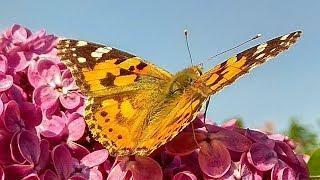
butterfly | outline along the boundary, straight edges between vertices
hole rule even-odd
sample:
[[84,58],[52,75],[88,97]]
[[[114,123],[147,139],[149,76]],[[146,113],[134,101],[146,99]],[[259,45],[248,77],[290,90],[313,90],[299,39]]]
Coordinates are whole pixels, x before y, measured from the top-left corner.
[[300,30],[276,38],[246,50],[230,58],[204,73],[201,65],[192,66],[182,70],[176,74],[172,74],[141,58],[115,48],[80,40],[66,39],[60,39],[57,45],[58,55],[71,72],[77,85],[83,94],[87,96],[85,111],[85,120],[93,137],[103,145],[112,156],[135,155],[146,156],[173,138],[189,124],[199,112],[208,98],[234,82],[255,67],[264,63],[290,47],[298,40],[302,33]]

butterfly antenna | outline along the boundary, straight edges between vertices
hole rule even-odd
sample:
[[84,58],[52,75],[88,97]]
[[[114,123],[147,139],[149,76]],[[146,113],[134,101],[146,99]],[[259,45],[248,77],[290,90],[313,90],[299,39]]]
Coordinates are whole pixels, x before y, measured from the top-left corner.
[[262,35],[260,34],[258,34],[253,37],[233,47],[229,49],[223,51],[215,55],[211,56],[202,62],[205,63],[214,58],[225,53],[240,47],[241,46],[252,41],[261,37]]
[[184,32],[186,44],[189,56],[191,63],[191,65],[193,65],[193,61],[190,49],[188,39],[188,30],[186,29],[185,28]]

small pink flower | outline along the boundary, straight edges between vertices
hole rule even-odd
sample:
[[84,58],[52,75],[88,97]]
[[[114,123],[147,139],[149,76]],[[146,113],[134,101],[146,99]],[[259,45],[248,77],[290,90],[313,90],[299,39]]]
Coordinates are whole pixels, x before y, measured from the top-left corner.
[[70,72],[68,70],[61,72],[60,67],[53,62],[49,60],[41,60],[36,63],[29,68],[28,75],[30,83],[35,87],[34,95],[34,99],[35,103],[39,105],[43,109],[49,110],[53,112],[57,109],[60,102],[63,107],[67,109],[72,109],[78,106],[81,101],[81,97],[77,90],[78,89],[75,84]]
[[102,179],[102,175],[100,171],[96,168],[101,164],[108,158],[108,154],[106,150],[98,150],[93,152],[89,154],[84,157],[79,161],[76,159],[72,158],[70,152],[66,146],[61,144],[55,147],[52,152],[52,158],[57,175],[60,179],[77,178],[91,179],[95,179],[97,180]]

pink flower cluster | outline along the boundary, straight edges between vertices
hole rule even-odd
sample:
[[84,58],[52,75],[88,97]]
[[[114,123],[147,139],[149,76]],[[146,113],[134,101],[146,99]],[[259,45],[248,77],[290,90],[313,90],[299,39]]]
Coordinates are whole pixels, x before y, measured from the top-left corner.
[[0,34],[0,179],[90,179],[94,180],[105,179],[173,179],[177,180],[188,179],[263,179],[267,178],[276,179],[308,179],[308,172],[305,163],[302,158],[294,153],[294,146],[286,137],[279,135],[272,135],[257,131],[235,127],[235,120],[221,126],[203,123],[201,114],[195,121],[194,128],[188,127],[173,140],[160,148],[149,157],[111,157],[105,149],[97,142],[90,138],[83,116],[85,98],[78,89],[68,69],[60,61],[55,48],[57,41],[57,37],[47,34],[42,30],[33,34],[30,30],[15,24]]

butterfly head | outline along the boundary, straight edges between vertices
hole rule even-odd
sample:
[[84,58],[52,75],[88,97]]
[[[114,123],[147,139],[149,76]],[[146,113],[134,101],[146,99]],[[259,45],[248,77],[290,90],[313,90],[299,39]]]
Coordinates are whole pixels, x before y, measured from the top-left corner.
[[186,89],[190,86],[201,76],[203,68],[202,69],[202,65],[198,65],[196,66],[192,66],[181,71],[176,74],[173,79],[170,87],[169,88],[169,92],[172,94],[183,93],[185,89]]

